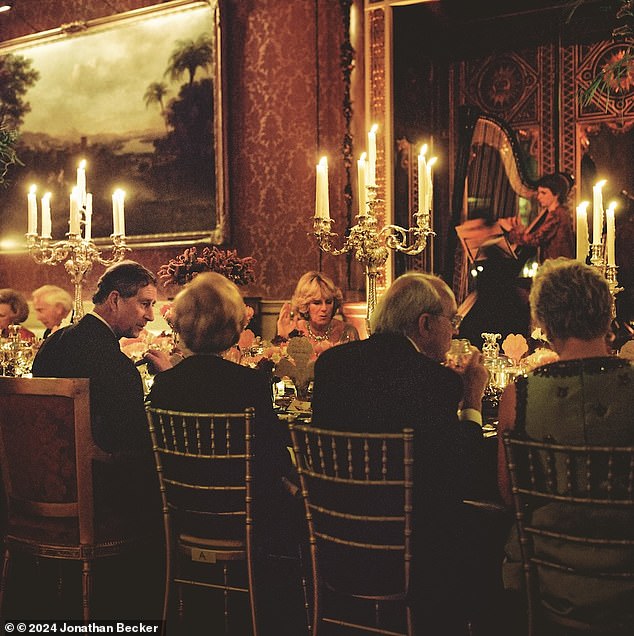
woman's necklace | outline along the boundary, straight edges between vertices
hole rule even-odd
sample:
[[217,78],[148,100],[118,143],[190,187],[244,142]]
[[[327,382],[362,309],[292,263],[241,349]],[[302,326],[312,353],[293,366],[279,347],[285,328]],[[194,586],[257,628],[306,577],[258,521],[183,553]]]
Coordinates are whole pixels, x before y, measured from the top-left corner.
[[331,333],[332,327],[332,321],[329,325],[324,335],[318,335],[313,332],[310,325],[310,321],[306,321],[307,331],[310,338],[317,342],[321,342],[329,339]]

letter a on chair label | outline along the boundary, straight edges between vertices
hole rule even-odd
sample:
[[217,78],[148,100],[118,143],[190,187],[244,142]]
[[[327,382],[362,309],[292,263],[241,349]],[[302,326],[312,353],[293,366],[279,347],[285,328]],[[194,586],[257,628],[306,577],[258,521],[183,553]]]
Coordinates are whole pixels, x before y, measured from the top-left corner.
[[215,551],[200,549],[191,549],[192,560],[198,562],[216,563],[216,556]]

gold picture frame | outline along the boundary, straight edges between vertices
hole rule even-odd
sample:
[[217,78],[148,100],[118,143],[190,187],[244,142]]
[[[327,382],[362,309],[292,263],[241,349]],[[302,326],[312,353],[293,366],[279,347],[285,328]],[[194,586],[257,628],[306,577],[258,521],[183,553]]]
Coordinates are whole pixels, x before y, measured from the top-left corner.
[[226,134],[224,118],[220,0],[172,0],[156,5],[86,22],[77,21],[46,32],[0,43],[0,57],[23,70],[22,107],[13,118],[4,117],[4,125],[18,130],[17,154],[22,164],[10,166],[0,198],[0,238],[24,241],[27,221],[27,191],[35,183],[38,201],[45,192],[51,192],[50,204],[53,220],[53,240],[61,239],[68,230],[69,200],[79,162],[85,159],[87,190],[93,194],[92,234],[98,244],[112,233],[112,193],[117,187],[125,190],[125,223],[129,246],[149,247],[207,242],[218,244],[229,240]]

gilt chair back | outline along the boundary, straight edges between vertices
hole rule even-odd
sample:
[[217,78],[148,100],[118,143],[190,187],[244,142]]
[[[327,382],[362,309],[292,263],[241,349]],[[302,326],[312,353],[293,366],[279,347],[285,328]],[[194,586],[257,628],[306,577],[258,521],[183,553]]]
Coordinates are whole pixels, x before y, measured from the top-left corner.
[[[512,488],[516,525],[519,537],[526,588],[529,632],[530,636],[543,633],[543,620],[587,632],[613,634],[634,634],[634,616],[631,611],[631,604],[634,599],[634,447],[618,447],[558,444],[551,441],[535,441],[507,431],[503,439]],[[586,611],[576,615],[564,608],[558,612],[556,596],[574,583],[585,594],[590,592],[600,598],[609,590],[620,586],[623,599],[627,599],[622,616],[614,606],[607,616]]]
[[[167,626],[172,586],[177,585],[179,594],[179,612],[183,618],[182,586],[186,585],[221,590],[224,595],[224,629],[228,633],[231,628],[229,595],[236,592],[249,595],[252,632],[257,633],[253,556],[252,490],[253,486],[253,407],[238,413],[194,413],[155,408],[148,404],[146,409],[162,497],[167,551],[167,568],[163,618]],[[238,584],[231,582],[231,563],[246,564],[247,579]],[[209,565],[201,574],[193,564]],[[214,579],[215,565],[221,570],[220,579]]]
[[413,430],[407,429],[397,433],[355,433],[320,429],[304,425],[291,425],[291,433],[307,518],[313,573],[313,635],[317,636],[332,626],[349,627],[379,634],[411,634],[413,629],[409,603],[410,570],[412,555]]

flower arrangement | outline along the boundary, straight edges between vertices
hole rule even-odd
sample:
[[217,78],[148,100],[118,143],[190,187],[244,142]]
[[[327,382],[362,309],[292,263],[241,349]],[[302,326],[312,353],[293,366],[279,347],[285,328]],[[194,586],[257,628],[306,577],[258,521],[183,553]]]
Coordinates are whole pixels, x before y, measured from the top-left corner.
[[253,282],[255,278],[253,267],[256,261],[251,257],[239,257],[236,250],[220,250],[216,246],[202,248],[200,254],[196,247],[186,248],[184,252],[159,268],[158,275],[164,286],[171,284],[183,285],[191,280],[199,273],[209,271],[221,274],[239,286],[243,286]]

